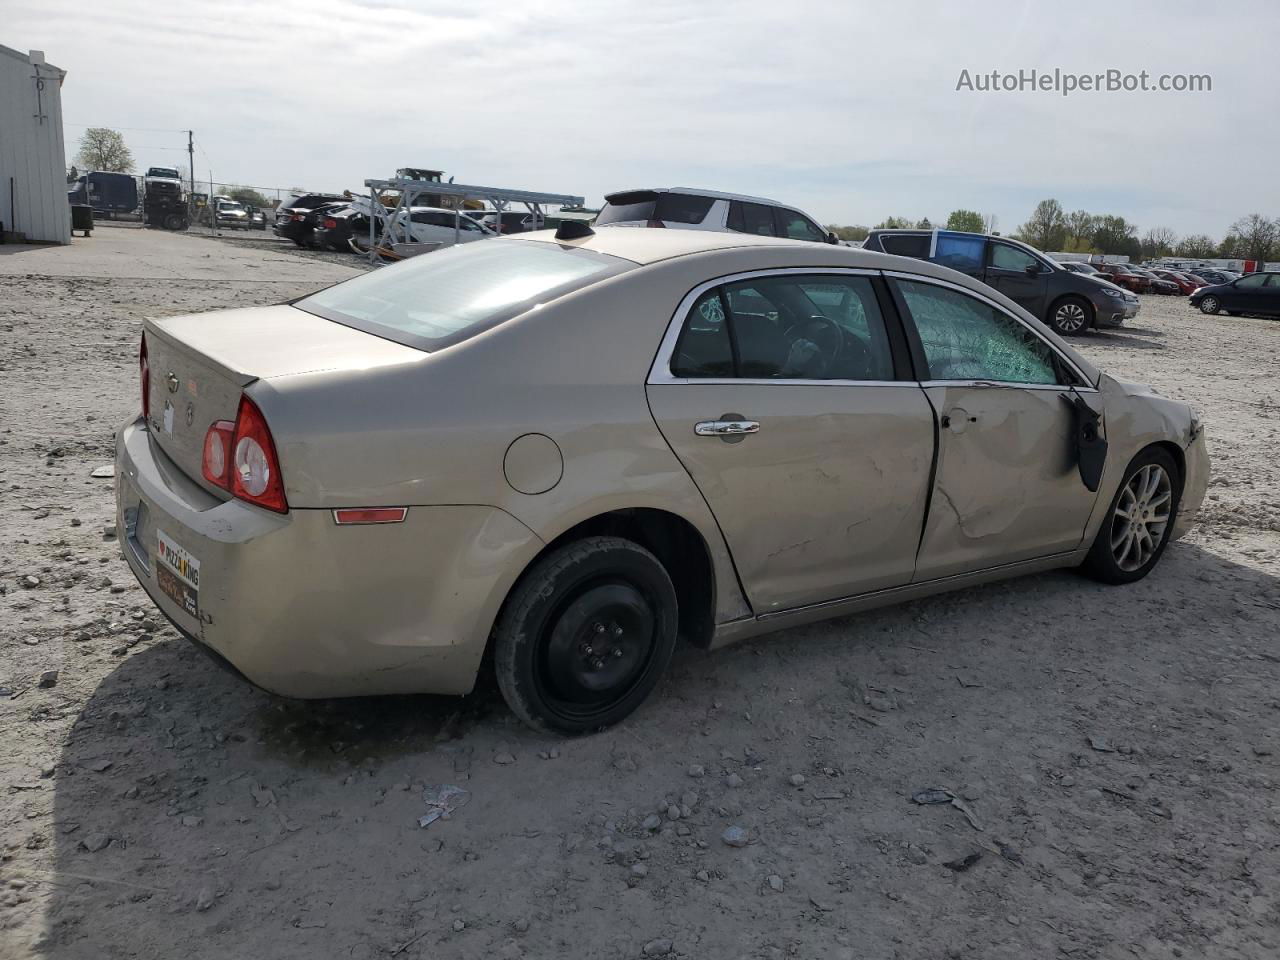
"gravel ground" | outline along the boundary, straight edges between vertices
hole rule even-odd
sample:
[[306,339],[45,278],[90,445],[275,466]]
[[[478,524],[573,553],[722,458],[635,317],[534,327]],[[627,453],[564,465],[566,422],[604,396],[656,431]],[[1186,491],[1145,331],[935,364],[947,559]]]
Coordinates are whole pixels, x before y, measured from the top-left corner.
[[[1280,325],[1262,319],[1199,316],[1181,299],[1148,299],[1128,330],[1082,338],[1081,349],[1111,372],[1197,403],[1206,422],[1215,475],[1200,523],[1143,583],[1110,589],[1060,571],[777,634],[712,655],[685,650],[651,703],[617,729],[590,738],[556,742],[516,724],[487,678],[468,699],[413,697],[320,703],[277,702],[219,671],[156,616],[103,530],[114,514],[111,481],[90,474],[112,460],[112,430],[136,409],[136,345],[142,317],[279,301],[355,273],[354,258],[296,253],[290,245],[104,228],[66,248],[0,248],[0,957],[705,958],[1274,958],[1280,954],[1280,646]],[[447,783],[470,791],[470,803],[420,829],[430,789]],[[911,802],[924,787],[950,790],[952,805]]]

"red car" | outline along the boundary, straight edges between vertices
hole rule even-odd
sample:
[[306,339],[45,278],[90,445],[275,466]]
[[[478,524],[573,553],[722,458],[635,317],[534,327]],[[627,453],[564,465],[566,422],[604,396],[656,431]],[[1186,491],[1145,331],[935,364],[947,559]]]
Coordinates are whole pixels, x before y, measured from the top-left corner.
[[1113,283],[1131,291],[1135,293],[1149,293],[1152,288],[1151,280],[1132,271],[1126,264],[1093,263],[1093,265]]
[[1156,269],[1151,272],[1161,279],[1175,283],[1182,295],[1189,295],[1201,286],[1205,285],[1204,282],[1185,274],[1176,271]]

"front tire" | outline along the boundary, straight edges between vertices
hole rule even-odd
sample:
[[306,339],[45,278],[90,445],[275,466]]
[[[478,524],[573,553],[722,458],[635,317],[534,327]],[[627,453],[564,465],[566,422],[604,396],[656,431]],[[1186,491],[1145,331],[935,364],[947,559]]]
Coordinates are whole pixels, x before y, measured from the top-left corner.
[[536,730],[572,735],[588,733],[615,724],[636,709],[656,686],[674,651],[677,637],[678,608],[676,593],[666,569],[651,552],[631,541],[615,537],[591,537],[562,546],[537,561],[508,597],[494,629],[494,663],[499,687],[514,713]]
[[1211,295],[1203,298],[1200,304],[1200,309],[1202,313],[1212,315],[1217,314],[1221,308],[1221,304],[1217,297]]
[[1163,553],[1176,520],[1182,489],[1181,474],[1172,456],[1162,448],[1152,447],[1139,454],[1129,465],[1081,569],[1084,574],[1103,583],[1126,584],[1142,579],[1155,567]]
[[1049,317],[1049,326],[1061,335],[1074,335],[1084,333],[1093,325],[1094,319],[1093,307],[1085,299],[1073,296],[1061,298],[1054,306]]

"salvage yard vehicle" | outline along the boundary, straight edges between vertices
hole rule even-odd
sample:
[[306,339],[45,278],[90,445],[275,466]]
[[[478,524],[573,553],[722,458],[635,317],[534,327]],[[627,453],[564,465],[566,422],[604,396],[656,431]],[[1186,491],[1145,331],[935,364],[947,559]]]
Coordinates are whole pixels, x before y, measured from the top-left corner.
[[575,735],[625,718],[654,690],[679,638],[711,649],[757,634],[1025,573],[1071,567],[1110,585],[1142,579],[1193,520],[1207,488],[1208,462],[1200,421],[1189,405],[1103,374],[1013,300],[975,279],[931,263],[838,246],[710,231],[599,229],[564,223],[560,229],[456,246],[354,278],[287,304],[146,320],[140,348],[141,414],[117,432],[117,536],[128,564],[156,606],[200,648],[269,692],[305,698],[422,692],[465,695],[488,662],[511,709],[533,727]]
[[605,204],[594,220],[595,226],[655,227],[737,232],[836,244],[838,239],[801,211],[770,199],[691,188],[657,188],[625,191],[607,195]]
[[1230,315],[1251,314],[1271,316],[1280,316],[1280,272],[1260,272],[1246,275],[1226,283],[1202,286],[1191,295],[1189,303],[1206,314],[1215,314],[1222,311]]
[[236,229],[248,229],[251,225],[250,216],[244,205],[234,200],[214,198],[211,206],[207,206],[200,211],[200,222],[207,224],[216,216],[216,226]]
[[1205,283],[1186,274],[1176,271],[1161,269],[1154,269],[1149,272],[1161,279],[1172,283],[1178,288],[1178,292],[1183,295],[1189,295]]
[[1034,247],[1009,238],[967,232],[942,230],[876,229],[869,233],[862,249],[923,259],[960,271],[1000,291],[1062,335],[1082,334],[1099,327],[1118,327],[1139,313],[1139,298],[1112,283],[1108,277],[1090,275],[1049,258]]
[[277,208],[273,232],[279,237],[291,240],[298,246],[307,246],[311,240],[311,235],[316,223],[316,218],[307,219],[309,214],[318,209],[327,209],[345,204],[347,199],[339,195],[317,194],[305,194],[294,198]]
[[436,244],[449,247],[455,243],[466,243],[498,236],[489,226],[459,210],[435,207],[415,206],[397,213],[397,224],[415,242]]
[[144,193],[143,206],[146,221],[149,225],[175,231],[188,229],[190,218],[185,186],[180,173],[175,167],[150,167],[143,178]]

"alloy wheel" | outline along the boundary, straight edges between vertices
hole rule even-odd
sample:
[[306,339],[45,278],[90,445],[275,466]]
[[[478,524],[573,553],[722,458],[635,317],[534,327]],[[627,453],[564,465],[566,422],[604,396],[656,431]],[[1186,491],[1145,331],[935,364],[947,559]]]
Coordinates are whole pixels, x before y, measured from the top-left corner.
[[1208,296],[1201,301],[1200,307],[1203,313],[1210,314],[1214,314],[1218,312],[1220,305],[1216,297]]
[[1084,310],[1079,304],[1069,302],[1061,305],[1055,313],[1054,324],[1057,329],[1064,333],[1075,333],[1083,329],[1087,321],[1087,316]]
[[1131,476],[1118,498],[1112,517],[1110,545],[1117,566],[1128,573],[1138,570],[1148,563],[1159,548],[1167,534],[1173,501],[1172,481],[1167,471],[1159,463],[1148,463]]

